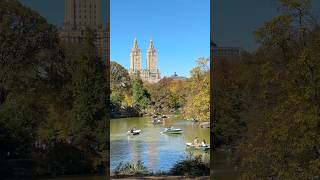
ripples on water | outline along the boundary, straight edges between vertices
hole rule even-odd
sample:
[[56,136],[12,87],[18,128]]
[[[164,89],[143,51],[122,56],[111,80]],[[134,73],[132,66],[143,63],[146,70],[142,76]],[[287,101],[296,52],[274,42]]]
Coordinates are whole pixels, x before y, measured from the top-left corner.
[[[151,170],[155,172],[162,171],[168,171],[176,163],[187,158],[188,152],[187,154],[185,143],[193,141],[194,137],[199,137],[200,140],[204,139],[208,142],[210,142],[210,130],[202,128],[188,121],[176,119],[166,119],[164,124],[152,125],[150,117],[144,117],[142,118],[133,118],[117,119],[111,120],[110,124],[111,132],[110,136],[111,140],[111,170],[114,170],[117,165],[121,162],[131,162],[141,160]],[[167,126],[172,126],[185,130],[181,135],[172,135],[162,134],[161,132]],[[129,136],[125,133],[132,127],[136,127],[138,129],[142,129],[142,134],[137,136]]]

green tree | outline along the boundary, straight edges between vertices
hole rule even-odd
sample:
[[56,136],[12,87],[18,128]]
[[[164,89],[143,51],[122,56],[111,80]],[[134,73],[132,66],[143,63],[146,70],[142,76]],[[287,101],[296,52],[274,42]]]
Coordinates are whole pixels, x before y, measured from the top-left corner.
[[37,132],[38,124],[45,120],[46,110],[44,107],[41,107],[41,104],[37,104],[33,102],[29,102],[26,100],[18,99],[20,100],[13,100],[4,104],[0,109],[0,117],[1,137],[7,137],[5,138],[1,138],[0,143],[2,144],[1,149],[1,153],[0,158],[17,159],[22,158],[32,158],[32,153],[34,150],[34,143],[37,138]]
[[15,93],[20,95],[27,94],[43,94],[42,91],[50,91],[46,88],[58,87],[60,81],[51,81],[55,79],[58,80],[61,75],[62,76],[63,69],[56,68],[63,64],[63,60],[60,56],[61,52],[59,48],[59,39],[57,29],[53,26],[48,24],[45,19],[35,12],[22,6],[18,1],[14,0],[12,1],[0,1],[0,40],[1,44],[0,49],[0,90],[1,102],[3,103],[8,96]]
[[[248,81],[257,79],[252,78],[252,74],[254,74],[256,67],[251,67],[252,65],[247,62],[243,61],[243,59],[247,59],[250,60],[249,56],[248,58],[242,58],[240,62],[230,61],[226,59],[222,60],[216,60],[213,64],[212,96],[214,104],[213,108],[212,131],[213,141],[215,147],[220,147],[220,145],[224,145],[231,146],[236,144],[242,138],[247,126],[246,122],[249,117],[242,115],[247,113],[251,115],[251,112],[247,112],[244,102],[252,102],[251,97],[252,99],[253,93],[249,93],[255,90],[246,87],[245,83],[249,83],[255,85],[256,81],[252,82]],[[250,73],[246,73],[246,68]],[[253,107],[251,110],[254,111]]]
[[[93,35],[88,36],[81,57],[66,57],[64,48],[60,45],[57,28],[47,23],[45,19],[35,12],[23,6],[17,0],[7,1],[0,1],[0,126],[1,162],[1,178],[4,172],[14,175],[22,174],[25,172],[32,173],[36,168],[39,173],[66,174],[84,172],[89,172],[93,169],[92,156],[97,158],[97,154],[107,149],[108,130],[106,93],[105,66],[96,55],[96,51],[93,44]],[[36,165],[32,164],[28,167],[23,167],[21,163],[14,164],[13,169],[10,165],[11,158],[20,161],[37,162]],[[52,166],[47,166],[49,160]],[[60,156],[65,153],[70,155]]]
[[[48,115],[47,110],[48,106],[55,101],[61,90],[68,78],[68,74],[66,70],[63,55],[63,51],[59,45],[59,38],[57,30],[54,26],[47,23],[45,19],[35,12],[30,9],[22,6],[18,1],[1,1],[0,4],[0,98],[0,110],[2,113],[0,119],[7,122],[3,124],[11,125],[18,124],[22,125],[20,130],[25,131],[32,132],[32,140],[36,141],[38,126],[46,120]],[[17,139],[31,137],[20,133],[13,136]],[[17,143],[16,146],[20,145],[25,146],[33,144],[29,141],[22,141],[22,143]],[[31,122],[32,126],[22,126]],[[20,104],[28,105],[28,108]],[[8,125],[2,128],[10,128]],[[10,129],[6,132],[12,132]]]
[[131,85],[131,82],[130,77],[127,70],[124,67],[117,63],[113,61],[112,61],[110,65],[110,72],[111,78],[110,76],[111,89],[117,91],[123,91],[129,89]]
[[74,143],[84,147],[98,151],[105,150],[107,141],[106,136],[108,124],[107,117],[107,100],[106,102],[107,94],[105,72],[104,64],[97,55],[97,51],[94,43],[96,35],[91,30],[87,30],[85,39],[83,43],[83,48],[81,56],[75,60],[72,75],[72,95],[74,100],[72,105],[71,132],[74,139]]
[[150,103],[150,95],[145,88],[144,89],[143,83],[138,73],[137,72],[134,76],[133,82],[132,85],[132,93],[133,101],[135,105],[140,111],[141,112],[147,109],[147,108]]
[[131,104],[127,102],[127,98],[132,95],[131,89],[131,85],[132,83],[129,75],[127,70],[122,66],[116,62],[112,61],[110,67],[111,67],[110,71],[111,77],[110,76],[111,89],[111,93],[110,97],[111,103],[111,107],[112,111],[120,111],[121,106],[125,108]]
[[184,94],[183,90],[182,85],[183,82],[179,80],[175,80],[170,77],[166,77],[162,79],[157,83],[155,84],[148,84],[147,88],[151,95],[151,99],[154,105],[153,109],[160,109],[165,112],[169,110],[177,110],[184,105]]

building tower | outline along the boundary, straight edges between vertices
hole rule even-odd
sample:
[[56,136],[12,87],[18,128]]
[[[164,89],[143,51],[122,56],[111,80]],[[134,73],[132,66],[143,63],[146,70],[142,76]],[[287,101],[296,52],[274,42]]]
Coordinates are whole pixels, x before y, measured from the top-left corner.
[[129,73],[131,77],[137,72],[138,72],[142,81],[150,83],[155,83],[159,81],[161,77],[160,76],[160,70],[159,70],[157,65],[158,61],[157,55],[157,51],[155,48],[152,39],[150,42],[147,51],[147,67],[144,69],[142,69],[142,65],[141,60],[142,60],[141,55],[141,50],[139,49],[137,40],[135,38],[133,48],[131,49],[130,58],[130,66]]
[[142,69],[141,62],[141,50],[139,49],[137,40],[135,38],[133,48],[131,49],[130,58],[130,67],[129,74],[132,75],[137,72],[139,72],[140,73]]
[[157,52],[155,48],[154,47],[153,41],[151,39],[147,50],[147,69],[151,71],[153,71],[157,70]]
[[160,72],[157,66],[158,60],[157,54],[157,50],[155,48],[152,40],[150,40],[149,45],[148,47],[146,57],[147,55],[147,68],[143,71],[142,75],[143,74],[142,78],[144,81],[148,81],[150,83],[155,83],[159,81],[160,79]]
[[97,37],[96,46],[99,54],[103,60],[106,60],[107,54],[107,28],[102,24],[101,5],[101,0],[65,0],[65,9],[64,24],[60,31],[60,37],[63,42],[70,43],[79,43],[85,36],[85,30],[88,28],[96,32]]
[[101,0],[65,0],[65,25],[73,27],[76,26],[99,26],[101,23]]

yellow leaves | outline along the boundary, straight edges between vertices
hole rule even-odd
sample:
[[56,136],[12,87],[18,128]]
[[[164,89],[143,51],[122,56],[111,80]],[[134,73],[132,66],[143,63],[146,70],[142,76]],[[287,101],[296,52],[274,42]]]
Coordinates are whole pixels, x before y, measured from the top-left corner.
[[287,46],[289,39],[290,41],[291,35],[290,26],[292,22],[292,18],[291,16],[287,16],[283,15],[285,16],[279,16],[274,18],[270,21],[266,22],[263,27],[259,28],[255,33],[257,40],[262,43],[269,46],[283,46],[281,47]]
[[201,121],[209,121],[210,119],[210,76],[209,71],[207,65],[208,61],[207,60],[203,58],[204,59],[199,58],[198,62],[198,66],[194,68],[191,72],[192,77],[191,77],[189,82],[188,83],[188,89],[189,93],[187,98],[187,102],[184,109],[184,116],[188,119],[195,119]]
[[134,100],[133,100],[132,96],[127,93],[125,93],[124,96],[123,103],[122,101],[122,106],[126,107],[130,106],[130,107],[134,104]]

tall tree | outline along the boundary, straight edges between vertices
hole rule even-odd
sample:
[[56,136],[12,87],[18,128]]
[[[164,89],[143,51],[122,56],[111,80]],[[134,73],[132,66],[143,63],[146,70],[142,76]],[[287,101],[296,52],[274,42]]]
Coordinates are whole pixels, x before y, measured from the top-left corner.
[[185,117],[189,119],[194,119],[202,121],[209,121],[210,119],[210,77],[209,70],[208,59],[203,58],[199,58],[197,62],[197,67],[193,68],[191,72],[191,76],[189,84],[189,91],[184,110]]
[[[255,108],[260,115],[256,116],[256,120],[248,122],[248,129],[246,137],[240,144],[237,149],[243,179],[316,179],[320,174],[320,163],[319,155],[320,145],[319,140],[320,136],[319,91],[319,73],[320,67],[318,62],[320,46],[318,25],[314,24],[307,27],[301,20],[305,15],[300,13],[307,12],[309,1],[288,0],[286,1],[280,1],[283,8],[290,10],[293,14],[286,14],[274,18],[257,31],[258,38],[262,44],[258,51],[254,54],[253,59],[258,62],[256,67],[259,71],[250,71],[248,73],[260,80],[253,84],[243,83],[247,86],[252,86],[252,90],[257,87],[261,91],[251,91],[255,100],[245,104],[249,108]],[[302,25],[309,34],[303,33],[296,33],[301,31]],[[298,12],[297,16],[293,16],[294,12]]]
[[150,103],[150,95],[144,87],[143,84],[142,80],[140,78],[139,73],[136,73],[134,76],[133,82],[132,85],[132,93],[133,101],[135,105],[140,111],[141,112],[147,108]]
[[106,90],[107,83],[105,77],[105,68],[103,63],[97,54],[97,50],[95,46],[95,40],[96,36],[93,31],[88,29],[86,32],[86,37],[83,42],[82,53],[79,58],[76,59],[73,67],[72,82],[72,91],[73,99],[71,125],[70,125],[73,138],[75,143],[87,148],[99,151],[106,149],[107,142],[106,135],[108,131],[107,127],[107,100],[106,102],[107,94],[107,88]]
[[[23,146],[27,150],[32,148],[32,144],[38,136],[37,131],[39,125],[47,119],[47,107],[55,100],[67,78],[65,75],[66,69],[64,68],[65,62],[63,56],[63,52],[59,45],[59,39],[57,30],[54,26],[47,23],[45,19],[35,12],[30,9],[25,7],[15,0],[9,1],[5,0],[0,2],[0,97],[1,125],[6,125],[2,128],[12,129],[5,132],[12,132],[14,137],[22,140],[21,143],[16,143],[16,146]],[[17,134],[12,130],[21,124],[20,131],[25,133]],[[25,138],[29,138],[33,141],[24,141]],[[29,145],[28,149],[25,145]]]

